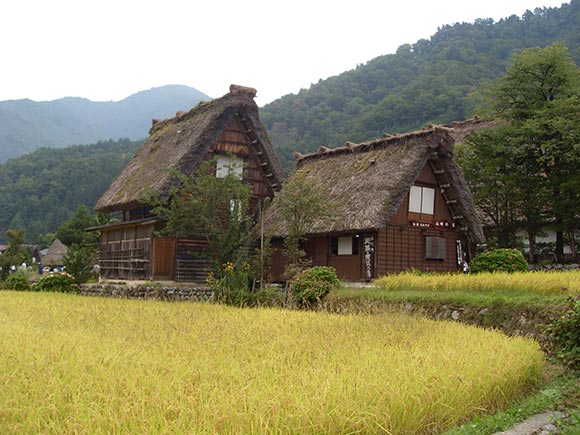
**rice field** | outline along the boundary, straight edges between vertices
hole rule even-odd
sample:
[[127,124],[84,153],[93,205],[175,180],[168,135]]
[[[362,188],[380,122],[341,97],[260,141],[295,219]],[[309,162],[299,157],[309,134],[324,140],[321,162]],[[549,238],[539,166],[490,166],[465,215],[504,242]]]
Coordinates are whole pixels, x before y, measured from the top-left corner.
[[0,434],[100,434],[104,433],[167,434],[432,434],[462,422],[474,414],[503,408],[537,384],[543,365],[543,356],[534,342],[521,338],[509,338],[499,333],[449,322],[438,322],[396,314],[377,316],[332,314],[269,309],[238,309],[219,305],[91,298],[64,294],[0,291]]
[[418,290],[441,291],[466,291],[489,292],[501,291],[526,293],[544,296],[580,293],[580,270],[564,272],[527,272],[507,273],[503,272],[470,274],[420,274],[409,272],[393,275],[389,275],[379,278],[373,282],[376,286],[384,290]]

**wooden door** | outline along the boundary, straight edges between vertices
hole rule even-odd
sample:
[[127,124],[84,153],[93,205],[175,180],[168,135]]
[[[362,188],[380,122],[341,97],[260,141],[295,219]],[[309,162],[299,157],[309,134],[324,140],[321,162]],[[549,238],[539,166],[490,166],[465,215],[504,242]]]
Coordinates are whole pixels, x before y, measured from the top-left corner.
[[175,261],[176,239],[172,238],[154,238],[153,255],[153,271],[152,269],[153,279],[166,279],[173,280],[175,275]]

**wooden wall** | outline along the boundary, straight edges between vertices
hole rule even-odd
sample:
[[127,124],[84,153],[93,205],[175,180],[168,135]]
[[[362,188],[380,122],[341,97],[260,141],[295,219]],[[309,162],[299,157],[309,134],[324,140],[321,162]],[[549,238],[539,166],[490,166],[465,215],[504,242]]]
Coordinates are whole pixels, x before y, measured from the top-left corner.
[[[376,255],[377,275],[383,275],[387,273],[398,273],[413,268],[425,271],[441,272],[458,270],[457,257],[457,240],[461,239],[461,235],[457,228],[452,228],[452,216],[437,184],[435,177],[428,163],[421,172],[415,184],[435,189],[434,215],[428,216],[409,212],[409,201],[408,194],[386,227],[380,230],[377,237]],[[426,259],[426,249],[427,237],[444,238],[445,252],[445,259]],[[449,224],[449,228],[439,228],[437,223]],[[424,227],[413,227],[412,222],[416,222]]]
[[267,168],[262,166],[257,156],[259,150],[252,144],[241,123],[236,116],[226,127],[215,142],[213,149],[213,153],[232,153],[244,160],[244,172],[243,181],[252,187],[252,197],[250,203],[251,210],[254,210],[260,200],[274,197],[274,192],[265,172]]
[[[390,225],[379,230],[377,248],[377,271],[378,277],[387,273],[398,273],[413,268],[425,271],[439,272],[454,271],[458,270],[456,242],[459,238],[459,233],[455,231],[437,231],[414,228],[407,228],[400,226]],[[426,259],[426,237],[438,237],[444,239],[445,249],[445,259]]]
[[108,229],[101,231],[101,239],[99,263],[101,276],[106,278],[133,279],[148,279],[151,275],[151,270],[152,240],[154,228],[154,223],[146,225],[130,225]]

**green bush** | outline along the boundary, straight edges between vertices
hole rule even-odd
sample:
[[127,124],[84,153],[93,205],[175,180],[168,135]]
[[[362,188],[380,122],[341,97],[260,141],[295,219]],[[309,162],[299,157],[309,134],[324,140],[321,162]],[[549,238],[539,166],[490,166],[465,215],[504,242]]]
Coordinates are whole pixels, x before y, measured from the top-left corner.
[[333,267],[321,266],[315,266],[298,273],[290,282],[294,298],[299,306],[304,307],[311,306],[323,300],[331,290],[339,286],[340,282]]
[[239,306],[251,305],[250,290],[251,285],[250,272],[250,267],[248,263],[244,263],[240,266],[229,262],[223,265],[222,278],[216,278],[212,272],[207,276],[206,280],[213,292],[216,301],[230,305]]
[[23,273],[17,272],[19,273],[14,273],[9,275],[6,279],[3,286],[4,288],[12,290],[18,290],[23,291],[30,290],[30,285],[26,277]]
[[481,253],[471,260],[470,269],[472,273],[485,272],[495,272],[499,271],[504,272],[508,272],[527,271],[527,263],[522,253],[515,249],[491,249]]
[[546,338],[543,344],[544,350],[553,358],[563,363],[570,368],[575,369],[580,369],[580,296],[569,298],[566,310],[560,317],[550,324],[544,327],[544,331]]
[[68,273],[74,276],[75,282],[77,284],[81,284],[87,282],[92,275],[93,267],[93,259],[89,249],[84,247],[79,247],[79,245],[73,244],[69,249],[67,253],[64,257],[64,264]]
[[55,292],[70,293],[78,293],[79,287],[75,283],[75,278],[71,275],[67,273],[53,273],[42,278],[34,285],[34,290],[39,291]]

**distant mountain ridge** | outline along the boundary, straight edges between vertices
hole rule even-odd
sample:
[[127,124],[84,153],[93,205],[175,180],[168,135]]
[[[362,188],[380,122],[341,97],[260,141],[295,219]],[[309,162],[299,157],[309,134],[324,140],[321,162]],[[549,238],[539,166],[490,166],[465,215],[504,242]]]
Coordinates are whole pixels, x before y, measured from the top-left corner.
[[0,101],[0,163],[14,157],[29,153],[41,147],[58,148],[73,145],[94,143],[100,140],[127,138],[134,140],[146,138],[153,118],[166,118],[174,115],[177,111],[189,109],[201,101],[208,101],[210,97],[194,88],[181,85],[168,85],[139,92],[120,101],[112,102],[94,102],[80,97],[67,97],[53,101],[37,102],[28,99]]

